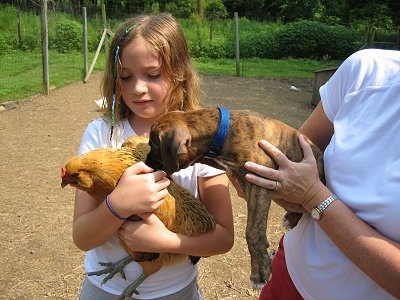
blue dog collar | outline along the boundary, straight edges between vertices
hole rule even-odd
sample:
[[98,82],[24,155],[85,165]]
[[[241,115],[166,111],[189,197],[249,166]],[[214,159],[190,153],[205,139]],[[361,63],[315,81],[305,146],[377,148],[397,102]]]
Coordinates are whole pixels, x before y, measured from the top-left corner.
[[218,131],[208,152],[205,156],[212,158],[214,158],[218,156],[229,130],[230,122],[230,114],[229,110],[226,109],[221,107],[218,107],[218,108],[220,115],[220,122]]

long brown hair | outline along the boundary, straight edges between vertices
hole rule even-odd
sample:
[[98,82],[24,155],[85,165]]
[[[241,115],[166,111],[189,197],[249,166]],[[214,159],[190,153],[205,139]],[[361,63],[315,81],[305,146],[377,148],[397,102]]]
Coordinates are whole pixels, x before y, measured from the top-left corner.
[[[131,115],[132,111],[127,107],[121,97],[119,79],[119,71],[120,67],[119,56],[121,52],[129,43],[139,38],[143,39],[147,43],[158,53],[161,64],[161,72],[171,80],[171,87],[169,91],[169,99],[166,111],[179,110],[185,111],[202,108],[201,99],[200,80],[193,67],[187,43],[182,30],[178,23],[170,14],[162,13],[153,15],[139,15],[123,23],[116,32],[111,43],[105,71],[102,82],[102,92],[107,101],[107,109],[104,115],[116,122]],[[115,116],[112,115],[113,99],[113,95],[115,95]]]

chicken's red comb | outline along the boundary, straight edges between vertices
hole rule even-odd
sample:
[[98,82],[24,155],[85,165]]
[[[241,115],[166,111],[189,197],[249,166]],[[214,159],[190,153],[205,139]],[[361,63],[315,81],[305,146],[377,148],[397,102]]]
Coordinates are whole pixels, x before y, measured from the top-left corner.
[[61,169],[61,178],[63,178],[66,174],[66,169],[67,168],[63,167]]

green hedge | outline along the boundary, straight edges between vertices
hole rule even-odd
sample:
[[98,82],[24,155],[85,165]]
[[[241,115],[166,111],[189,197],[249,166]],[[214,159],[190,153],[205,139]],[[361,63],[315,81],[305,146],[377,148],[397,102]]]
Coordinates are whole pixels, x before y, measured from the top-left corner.
[[56,24],[55,30],[53,34],[49,36],[49,41],[50,49],[55,50],[60,53],[66,53],[72,51],[79,51],[82,47],[82,26],[78,22],[71,20],[62,20]]
[[[244,58],[274,58],[276,59],[289,57],[298,58],[321,59],[321,58],[337,60],[342,60],[362,47],[362,35],[356,31],[340,26],[331,26],[315,21],[299,21],[280,26],[280,28],[272,31],[264,31],[248,32],[240,37],[240,56]],[[224,39],[209,41],[199,41],[189,44],[193,57],[220,58],[233,58],[235,55],[234,43],[234,36],[228,36]]]
[[284,57],[303,58],[309,58],[316,59],[328,56],[333,59],[342,59],[354,52],[362,46],[361,41],[361,35],[354,31],[341,26],[331,26],[315,21],[299,21],[297,22],[289,23],[278,33],[276,38],[280,55]]
[[[332,26],[316,21],[300,21],[286,24],[274,23],[262,23],[248,20],[244,18],[239,20],[240,34],[240,56],[244,58],[283,58],[287,57],[316,59],[325,58],[336,60],[341,60],[362,47],[363,33],[340,26]],[[208,21],[189,18],[179,20],[187,37],[192,56],[196,58],[200,57],[217,59],[222,58],[235,58],[234,28],[232,20],[226,20],[216,23],[212,41],[210,41],[209,26]],[[0,55],[13,50],[33,51],[39,48],[41,44],[40,32],[41,28],[40,16],[29,13],[21,13],[22,25],[22,40],[18,40],[17,29],[11,24],[16,21],[17,11],[10,6],[0,7]],[[75,19],[68,15],[57,13],[51,13],[49,17],[49,48],[62,53],[73,51],[82,51],[82,29],[81,20]],[[101,38],[102,30],[101,20],[94,19],[88,21],[88,39],[89,51],[95,51]],[[120,21],[111,20],[116,26]]]

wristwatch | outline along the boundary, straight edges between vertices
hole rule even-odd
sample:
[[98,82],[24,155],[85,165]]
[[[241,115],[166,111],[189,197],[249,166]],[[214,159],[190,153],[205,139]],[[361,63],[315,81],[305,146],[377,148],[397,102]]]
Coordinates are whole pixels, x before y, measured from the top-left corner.
[[331,203],[338,199],[336,195],[332,195],[327,198],[320,204],[312,209],[311,211],[311,215],[312,219],[317,220],[317,221],[321,219],[323,214],[323,213]]

